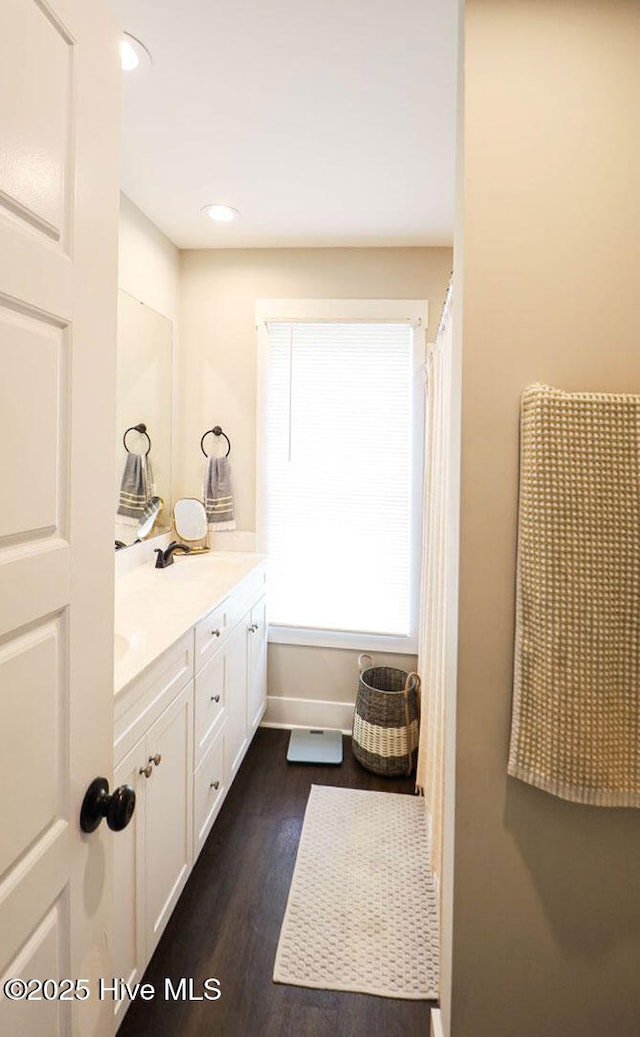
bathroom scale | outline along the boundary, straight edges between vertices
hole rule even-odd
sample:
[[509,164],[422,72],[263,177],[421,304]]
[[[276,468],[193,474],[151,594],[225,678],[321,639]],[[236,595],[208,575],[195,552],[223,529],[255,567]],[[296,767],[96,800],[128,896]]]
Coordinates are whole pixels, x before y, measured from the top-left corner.
[[291,733],[287,754],[287,762],[294,763],[338,765],[343,761],[342,731],[338,730],[310,729],[295,729]]

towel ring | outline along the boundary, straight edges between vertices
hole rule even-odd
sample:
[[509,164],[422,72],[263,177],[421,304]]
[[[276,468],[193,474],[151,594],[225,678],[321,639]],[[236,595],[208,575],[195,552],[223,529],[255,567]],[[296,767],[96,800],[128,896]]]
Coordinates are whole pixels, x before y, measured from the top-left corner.
[[200,446],[205,457],[209,457],[204,448],[204,441],[207,435],[212,434],[216,436],[221,436],[227,441],[227,453],[223,456],[227,457],[230,455],[231,445],[229,438],[223,431],[220,426],[216,426],[211,429],[206,431],[202,436]]
[[144,456],[148,456],[151,449],[151,441],[144,423],[140,423],[136,425],[129,427],[125,432],[123,436],[123,443],[125,450],[129,453],[131,452],[127,446],[126,439],[127,434],[132,431],[136,431],[145,436],[147,440],[148,446]]

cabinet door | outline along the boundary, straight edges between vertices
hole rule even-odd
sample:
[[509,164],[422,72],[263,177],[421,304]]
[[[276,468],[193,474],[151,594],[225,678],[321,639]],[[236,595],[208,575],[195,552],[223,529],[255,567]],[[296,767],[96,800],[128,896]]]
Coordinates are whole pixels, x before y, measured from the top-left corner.
[[192,734],[193,682],[191,682],[150,728],[146,737],[146,756],[153,770],[146,784],[145,852],[146,954],[150,957],[187,879],[192,859],[192,807],[193,755]]
[[230,635],[227,645],[227,695],[226,700],[227,720],[225,730],[225,757],[226,783],[229,785],[241,762],[247,742],[247,645],[249,618],[248,613]]
[[[112,843],[114,870],[113,919],[113,975],[123,979],[131,986],[139,981],[145,966],[143,882],[144,852],[145,778],[139,773],[146,763],[145,746],[143,738],[123,759],[114,771],[113,788],[126,784],[130,785],[136,793],[136,808],[129,824]],[[115,1001],[115,1018],[119,1024],[130,1002],[128,998]]]
[[249,732],[249,738],[255,732],[264,714],[266,708],[267,686],[267,634],[266,611],[266,595],[253,606],[250,615],[248,630],[248,677],[247,716]]

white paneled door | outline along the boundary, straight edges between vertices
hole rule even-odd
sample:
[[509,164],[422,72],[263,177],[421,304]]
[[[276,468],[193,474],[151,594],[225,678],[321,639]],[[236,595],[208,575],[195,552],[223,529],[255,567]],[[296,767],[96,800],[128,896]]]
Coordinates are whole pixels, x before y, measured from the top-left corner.
[[[104,0],[2,0],[0,7],[0,977],[0,989],[9,978],[55,981],[43,989],[30,985],[31,999],[10,1000],[21,991],[18,983],[0,995],[0,1033],[17,1037],[88,1037],[110,1033],[114,1006],[98,998],[98,977],[110,977],[110,892],[112,839],[119,837],[103,824],[90,836],[80,832],[79,813],[85,789],[96,776],[110,776],[112,767],[113,432],[115,399],[119,83],[118,32]],[[86,981],[90,994],[56,986],[63,979]]]

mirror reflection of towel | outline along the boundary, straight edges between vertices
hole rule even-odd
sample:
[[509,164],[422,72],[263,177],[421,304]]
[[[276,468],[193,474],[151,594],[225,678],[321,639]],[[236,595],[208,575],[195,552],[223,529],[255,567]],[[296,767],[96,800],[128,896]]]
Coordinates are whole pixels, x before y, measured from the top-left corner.
[[213,530],[232,530],[236,528],[230,464],[226,457],[209,457],[205,470],[203,497],[209,527]]
[[150,462],[145,454],[129,453],[126,456],[122,479],[117,513],[121,516],[122,524],[137,526],[142,516],[147,503],[154,492],[153,480]]

